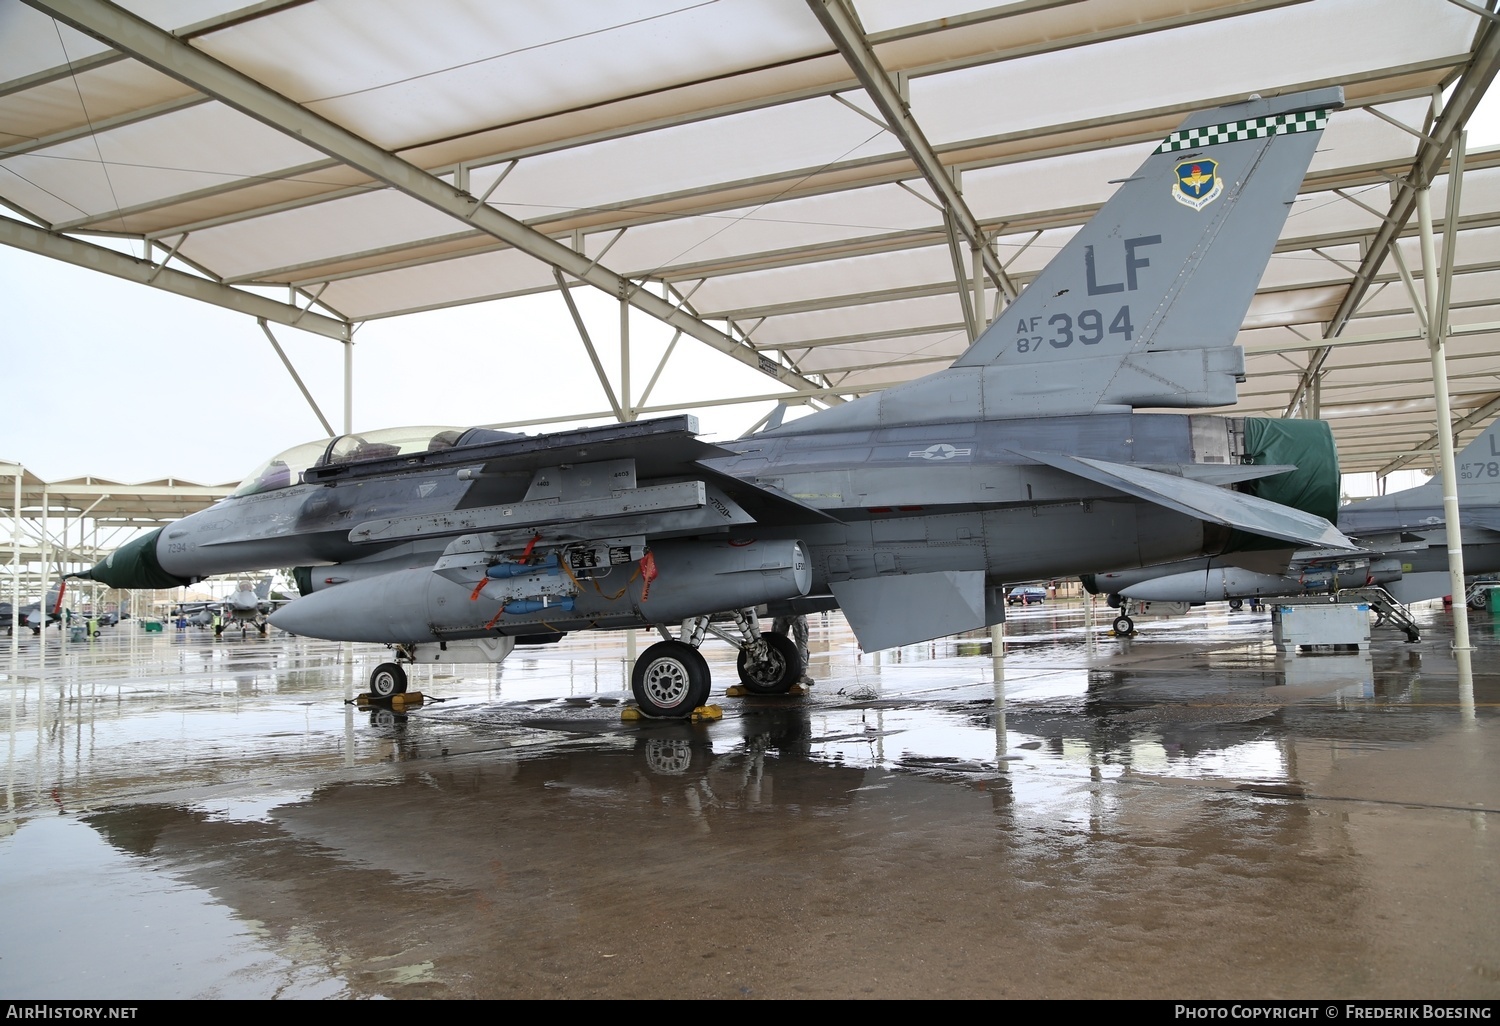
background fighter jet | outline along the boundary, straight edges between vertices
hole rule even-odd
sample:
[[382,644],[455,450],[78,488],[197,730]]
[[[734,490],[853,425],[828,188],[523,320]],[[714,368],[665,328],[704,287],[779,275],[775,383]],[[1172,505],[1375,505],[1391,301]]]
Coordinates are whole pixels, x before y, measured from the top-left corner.
[[270,618],[293,634],[396,645],[397,658],[371,675],[376,694],[405,689],[404,662],[502,660],[516,642],[579,629],[653,627],[665,638],[638,658],[631,685],[643,712],[685,717],[709,695],[708,665],[697,648],[709,633],[740,646],[739,679],[752,692],[782,693],[802,676],[801,656],[785,634],[760,631],[758,615],[841,607],[866,650],[907,644],[1000,622],[1004,584],[1263,546],[1348,546],[1331,523],[1339,485],[1331,435],[1323,423],[1133,412],[1142,407],[1189,409],[1234,403],[1244,357],[1232,344],[1330,112],[1343,104],[1338,88],[1241,103],[1190,116],[950,369],[720,447],[698,442],[690,416],[534,436],[429,427],[344,436],[279,455],[223,502],[125,546],[84,575],[118,587],[170,587],[212,574],[297,564],[302,597]]
[[48,591],[45,602],[33,602],[20,606],[18,617],[13,611],[13,606],[11,602],[0,601],[0,625],[8,634],[12,633],[18,619],[20,626],[30,628],[34,634],[39,634],[43,627],[58,622],[62,617],[62,608],[65,589],[63,584],[59,583]]
[[[1085,589],[1138,602],[1200,604],[1210,601],[1269,598],[1322,593],[1380,585],[1404,603],[1445,596],[1451,587],[1447,555],[1448,537],[1440,481],[1435,480],[1389,495],[1352,502],[1338,510],[1337,526],[1359,544],[1359,552],[1304,550],[1294,553],[1285,572],[1269,573],[1234,563],[1234,556],[1192,560],[1158,567],[1083,575]],[[1466,572],[1476,575],[1500,572],[1500,421],[1494,422],[1456,456],[1461,538]],[[1130,623],[1116,627],[1128,632]]]
[[277,604],[270,598],[273,576],[267,575],[254,587],[249,580],[238,581],[236,590],[222,601],[203,601],[179,603],[172,610],[173,617],[185,617],[196,626],[210,626],[215,613],[222,618],[221,625],[240,624],[242,635],[247,627],[253,627],[264,637],[268,624],[267,616]]

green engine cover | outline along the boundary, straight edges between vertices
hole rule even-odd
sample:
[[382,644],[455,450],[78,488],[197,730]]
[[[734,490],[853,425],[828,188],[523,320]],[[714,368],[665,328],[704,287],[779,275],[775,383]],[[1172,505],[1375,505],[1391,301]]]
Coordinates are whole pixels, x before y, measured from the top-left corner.
[[[1245,418],[1245,448],[1248,462],[1254,465],[1295,465],[1297,470],[1245,483],[1239,489],[1249,494],[1319,516],[1333,523],[1337,521],[1341,480],[1335,443],[1329,425],[1322,420]],[[1287,542],[1235,530],[1225,551],[1257,550],[1289,547]]]
[[159,528],[132,541],[113,552],[106,560],[77,576],[98,581],[114,588],[127,589],[165,589],[191,584],[190,580],[173,575],[163,570],[157,558],[156,546],[163,529]]

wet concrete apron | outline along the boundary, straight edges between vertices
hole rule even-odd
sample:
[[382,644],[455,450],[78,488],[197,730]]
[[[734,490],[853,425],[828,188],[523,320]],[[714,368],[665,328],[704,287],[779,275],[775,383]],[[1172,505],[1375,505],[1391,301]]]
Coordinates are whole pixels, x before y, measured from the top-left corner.
[[10,724],[1,869],[10,896],[0,929],[0,992],[8,996],[949,997],[1500,997],[1500,784],[1496,781],[1497,637],[1481,616],[1473,693],[1458,690],[1441,610],[1432,608],[1421,645],[1378,633],[1371,655],[1278,656],[1263,618],[1212,611],[1147,625],[1135,641],[1086,637],[1078,609],[1017,609],[1001,664],[979,638],[862,656],[839,619],[812,625],[816,687],[809,699],[722,699],[734,671],[727,646],[707,647],[725,720],[705,725],[620,723],[625,669],[618,637],[576,638],[461,678],[424,673],[413,686],[449,700],[404,716],[343,706],[384,652],[287,638],[213,642],[206,632],[147,637],[122,626],[101,641],[39,655],[29,638],[0,695]]

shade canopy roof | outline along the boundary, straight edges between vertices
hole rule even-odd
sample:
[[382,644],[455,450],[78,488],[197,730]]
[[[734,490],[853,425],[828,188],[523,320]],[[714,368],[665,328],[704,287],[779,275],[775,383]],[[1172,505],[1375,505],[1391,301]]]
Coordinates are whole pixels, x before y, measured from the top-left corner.
[[[984,6],[956,0],[513,0],[272,0],[251,4],[202,0],[0,0],[0,165],[1,241],[341,339],[360,321],[587,284],[624,299],[767,375],[765,393],[830,404],[943,368],[966,347],[981,319],[1028,281],[1188,111],[1248,96],[1342,85],[1348,106],[1333,117],[1241,332],[1249,376],[1236,412],[1276,416],[1314,412],[1333,422],[1346,472],[1430,466],[1436,430],[1428,356],[1408,277],[1420,292],[1422,271],[1412,186],[1429,184],[1438,231],[1449,228],[1449,148],[1495,74],[1500,46],[1494,16],[1467,0],[1026,0]],[[1466,153],[1451,258],[1451,385],[1462,441],[1500,412],[1500,149]]]

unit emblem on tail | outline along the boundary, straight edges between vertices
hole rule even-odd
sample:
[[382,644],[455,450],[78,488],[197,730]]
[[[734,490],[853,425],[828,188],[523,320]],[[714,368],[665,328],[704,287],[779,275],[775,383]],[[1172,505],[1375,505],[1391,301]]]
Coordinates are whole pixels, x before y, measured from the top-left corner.
[[1196,210],[1201,210],[1220,196],[1223,191],[1223,184],[1216,173],[1217,161],[1204,159],[1178,165],[1176,169],[1177,183],[1171,194],[1177,201]]

